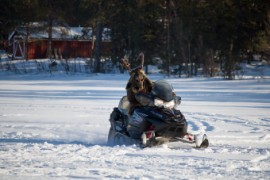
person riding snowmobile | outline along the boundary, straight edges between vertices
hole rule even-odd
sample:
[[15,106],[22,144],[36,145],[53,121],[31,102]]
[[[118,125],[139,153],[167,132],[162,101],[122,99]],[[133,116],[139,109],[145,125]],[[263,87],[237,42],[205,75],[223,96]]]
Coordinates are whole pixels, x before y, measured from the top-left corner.
[[[167,81],[163,80],[158,80],[153,83],[153,87],[150,93],[147,94],[138,92],[135,96],[136,100],[143,106],[157,107],[160,108],[172,109],[178,106],[181,102],[181,97],[177,96],[176,95],[173,91],[173,88]],[[141,134],[143,130],[147,127],[147,123],[145,119],[140,117],[142,117],[145,115],[146,117],[148,112],[144,113],[142,108],[139,107],[141,106],[137,106],[132,113],[129,118],[127,129],[131,137],[137,139],[141,138]]]

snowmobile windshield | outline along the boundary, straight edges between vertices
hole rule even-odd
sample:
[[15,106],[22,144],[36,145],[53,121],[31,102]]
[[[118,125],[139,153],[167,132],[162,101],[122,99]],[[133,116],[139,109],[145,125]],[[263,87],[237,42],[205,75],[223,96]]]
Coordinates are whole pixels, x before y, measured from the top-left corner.
[[152,90],[153,95],[164,101],[168,102],[174,99],[173,91],[173,87],[165,80],[157,80],[156,82],[155,80]]

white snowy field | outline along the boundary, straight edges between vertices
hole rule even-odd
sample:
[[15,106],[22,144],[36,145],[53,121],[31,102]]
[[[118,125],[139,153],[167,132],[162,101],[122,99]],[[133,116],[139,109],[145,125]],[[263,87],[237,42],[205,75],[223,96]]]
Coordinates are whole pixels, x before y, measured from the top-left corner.
[[[200,131],[207,133],[210,141],[209,148],[200,150],[191,148],[171,149],[165,145],[157,147],[141,149],[135,146],[120,146],[112,147],[106,146],[107,135],[110,124],[108,120],[113,107],[117,106],[119,100],[125,93],[125,86],[129,75],[66,75],[62,74],[54,75],[15,75],[3,73],[0,76],[0,179],[92,179],[244,179],[269,179],[270,175],[270,79],[237,80],[231,81],[216,79],[197,78],[193,79],[167,79],[173,86],[177,94],[182,97],[182,103],[179,107],[188,120],[190,132]],[[149,76],[153,81],[162,78],[161,76]]]

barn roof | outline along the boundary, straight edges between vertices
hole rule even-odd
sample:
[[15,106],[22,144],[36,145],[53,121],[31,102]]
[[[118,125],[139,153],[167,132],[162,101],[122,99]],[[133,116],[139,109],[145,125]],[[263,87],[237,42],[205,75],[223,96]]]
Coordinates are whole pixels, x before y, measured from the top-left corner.
[[[73,27],[61,26],[57,25],[59,26],[53,26],[52,31],[52,39],[66,39],[70,40],[74,39],[79,40],[92,40],[93,36],[93,31],[91,27]],[[32,39],[46,39],[48,38],[48,34],[47,30],[45,26],[38,23],[37,24],[33,23],[32,23],[30,27],[30,31],[29,38]],[[10,34],[9,39],[10,40],[16,35],[24,37],[26,36],[26,26],[21,26],[19,27],[18,27]],[[106,28],[104,28],[102,36],[102,41],[110,41],[111,39],[110,33],[110,29]]]

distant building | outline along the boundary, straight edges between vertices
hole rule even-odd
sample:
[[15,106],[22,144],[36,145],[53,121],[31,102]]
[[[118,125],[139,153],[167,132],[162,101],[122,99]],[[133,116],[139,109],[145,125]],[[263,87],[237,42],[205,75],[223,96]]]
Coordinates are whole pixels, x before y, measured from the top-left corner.
[[[88,58],[94,56],[94,47],[93,38],[95,41],[95,37],[93,34],[92,28],[82,27],[74,27],[54,26],[52,33],[52,50],[51,55],[55,58],[77,58],[75,57]],[[33,23],[29,29],[28,42],[27,39],[27,34],[26,27],[19,27],[14,30],[10,35],[8,39],[9,45],[9,50],[11,51],[13,59],[26,59],[28,54],[28,59],[40,59],[47,58],[48,40],[48,35],[47,31],[38,24]],[[101,51],[103,56],[108,56],[111,52],[111,48],[110,29],[104,28],[102,36]]]

